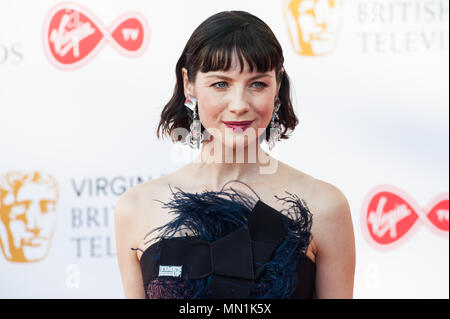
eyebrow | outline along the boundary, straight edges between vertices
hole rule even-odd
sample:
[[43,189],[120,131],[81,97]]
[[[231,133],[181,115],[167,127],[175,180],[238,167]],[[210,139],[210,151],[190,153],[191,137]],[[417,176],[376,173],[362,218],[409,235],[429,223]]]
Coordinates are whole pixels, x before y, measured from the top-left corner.
[[[233,79],[224,75],[216,74],[212,74],[204,77],[207,78],[215,77],[227,80],[231,80]],[[250,80],[258,79],[261,78],[266,77],[270,77],[270,75],[266,73],[265,74],[261,74],[251,77]]]

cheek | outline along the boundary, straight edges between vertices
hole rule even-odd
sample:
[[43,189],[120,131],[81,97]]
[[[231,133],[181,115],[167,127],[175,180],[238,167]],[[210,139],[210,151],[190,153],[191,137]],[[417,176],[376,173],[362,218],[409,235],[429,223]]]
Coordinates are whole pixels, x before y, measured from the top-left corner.
[[213,127],[217,126],[216,122],[220,119],[220,115],[223,108],[218,104],[217,100],[207,95],[203,95],[199,100],[202,100],[201,105],[199,105],[199,116],[201,120],[204,127]]
[[273,103],[266,102],[270,100],[271,99],[266,99],[263,104],[262,102],[254,109],[258,119],[258,127],[262,128],[266,128],[270,123],[272,116],[272,114],[274,107]]

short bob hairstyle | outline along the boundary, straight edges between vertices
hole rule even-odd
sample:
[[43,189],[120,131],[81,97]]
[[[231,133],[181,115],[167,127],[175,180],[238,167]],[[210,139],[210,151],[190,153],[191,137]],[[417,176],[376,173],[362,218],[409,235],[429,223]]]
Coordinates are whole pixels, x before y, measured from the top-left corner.
[[[170,135],[173,142],[184,141],[185,136],[172,136],[172,131],[177,128],[184,128],[189,131],[193,112],[184,105],[185,98],[182,71],[183,66],[187,69],[189,83],[195,83],[197,72],[221,71],[226,71],[231,67],[232,53],[237,52],[242,74],[244,67],[243,57],[247,62],[252,73],[254,68],[259,72],[263,73],[275,69],[277,84],[281,83],[279,93],[281,104],[279,111],[279,120],[282,130],[281,138],[287,139],[289,134],[298,125],[298,120],[294,112],[290,96],[290,84],[288,76],[283,67],[284,59],[282,49],[275,36],[267,24],[257,17],[245,11],[224,11],[213,15],[207,19],[196,28],[187,43],[176,65],[176,82],[173,95],[162,111],[160,120],[157,130],[157,137],[160,138],[160,133]],[[265,137],[268,142],[270,131],[270,124],[265,130]],[[202,124],[201,130],[202,134],[205,129]]]

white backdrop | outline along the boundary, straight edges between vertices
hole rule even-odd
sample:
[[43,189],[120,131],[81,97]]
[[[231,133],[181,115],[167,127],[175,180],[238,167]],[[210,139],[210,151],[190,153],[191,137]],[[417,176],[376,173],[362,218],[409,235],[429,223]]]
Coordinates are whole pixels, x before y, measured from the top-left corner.
[[[123,298],[123,293],[115,252],[113,209],[121,193],[136,184],[172,171],[185,164],[166,157],[175,149],[171,142],[157,140],[155,133],[161,110],[170,97],[175,83],[175,64],[193,30],[207,17],[222,10],[245,10],[261,18],[272,28],[284,50],[285,68],[292,80],[295,110],[301,122],[291,138],[278,144],[273,152],[280,160],[315,177],[333,184],[343,191],[351,206],[356,239],[357,259],[354,298],[449,298],[448,190],[449,186],[449,6],[448,1],[412,0],[407,2],[394,0],[356,0],[336,1],[336,8],[329,8],[329,1],[318,1],[316,22],[323,18],[330,31],[329,47],[313,47],[311,54],[299,48],[292,17],[285,14],[288,0],[258,1],[142,1],[79,0],[80,10],[93,16],[93,24],[109,34],[113,22],[129,12],[146,24],[141,31],[148,41],[134,58],[113,39],[75,68],[63,70],[45,48],[44,27],[48,25],[52,10],[65,2],[1,0],[0,5],[0,191],[9,187],[5,181],[17,172],[53,177],[57,184],[56,204],[50,210],[57,218],[53,221],[42,217],[42,223],[55,232],[48,239],[45,257],[35,262],[19,252],[8,254],[8,247],[19,247],[23,218],[13,204],[12,191],[1,197],[0,256],[0,298]],[[381,208],[378,221],[385,220],[390,243],[380,245],[369,231],[375,225],[367,222],[379,191],[391,192],[388,204],[395,206],[395,194],[407,218]],[[23,197],[29,200],[45,196],[40,190],[32,190]],[[310,27],[307,16],[299,17],[303,31]],[[14,219],[15,223],[9,232],[8,223]],[[440,202],[439,211],[431,206]],[[37,225],[42,214],[35,214]]]

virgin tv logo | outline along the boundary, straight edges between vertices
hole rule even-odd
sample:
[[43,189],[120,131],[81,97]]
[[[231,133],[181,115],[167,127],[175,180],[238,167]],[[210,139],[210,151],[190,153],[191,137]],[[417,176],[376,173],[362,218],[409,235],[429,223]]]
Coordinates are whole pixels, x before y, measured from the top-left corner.
[[431,199],[425,207],[421,207],[417,202],[406,193],[399,188],[389,185],[382,185],[376,187],[369,192],[364,202],[362,210],[361,223],[363,232],[368,242],[376,248],[393,248],[405,241],[422,225],[426,226],[429,230],[439,236],[448,238],[449,230],[449,193],[444,193],[440,194]]
[[84,65],[94,58],[105,45],[109,44],[116,49],[119,53],[129,57],[136,57],[142,55],[148,45],[149,37],[149,28],[145,18],[139,12],[128,12],[119,17],[112,23],[110,27],[105,27],[97,17],[92,13],[78,4],[68,2],[59,4],[52,9],[50,11],[45,19],[43,33],[44,49],[51,63],[57,67],[65,70],[78,68]]

